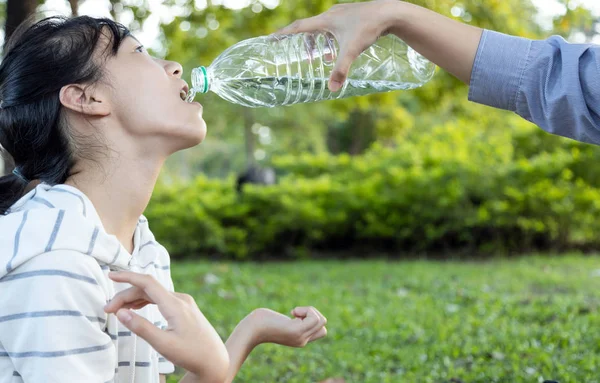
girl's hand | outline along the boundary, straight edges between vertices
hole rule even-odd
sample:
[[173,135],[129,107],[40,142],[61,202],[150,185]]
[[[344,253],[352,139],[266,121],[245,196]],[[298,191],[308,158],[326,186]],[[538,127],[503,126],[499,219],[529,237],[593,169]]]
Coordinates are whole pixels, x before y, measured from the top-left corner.
[[261,308],[253,311],[246,319],[251,322],[256,341],[255,344],[266,343],[273,343],[291,347],[303,347],[310,342],[317,340],[326,336],[327,330],[325,326],[327,322],[326,318],[314,307],[296,307],[291,313],[294,319],[266,308]]
[[[151,276],[129,272],[110,272],[109,277],[116,282],[129,283],[132,287],[117,294],[105,307],[105,313],[115,313],[120,321],[130,330],[145,340],[160,354],[170,361],[206,381],[223,382],[226,377],[229,366],[229,360],[227,351],[221,339],[213,327],[199,309],[192,297],[186,294],[174,293],[170,292]],[[168,328],[164,330],[159,329],[150,322],[130,309],[139,309],[149,304],[156,304],[161,313],[168,323]]]
[[329,89],[333,92],[339,91],[346,79],[351,66],[354,61],[365,49],[374,44],[379,37],[388,33],[395,23],[398,16],[397,6],[404,3],[397,0],[378,0],[367,2],[335,5],[329,10],[317,16],[297,21],[277,32],[277,34],[292,34],[304,32],[324,31],[333,34],[339,45],[339,54],[329,82]]

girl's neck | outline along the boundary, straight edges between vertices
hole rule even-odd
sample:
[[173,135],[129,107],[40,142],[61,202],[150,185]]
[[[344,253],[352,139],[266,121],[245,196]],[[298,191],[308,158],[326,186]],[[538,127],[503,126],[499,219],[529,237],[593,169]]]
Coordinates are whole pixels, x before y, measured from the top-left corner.
[[132,254],[134,248],[133,239],[138,220],[148,205],[155,185],[164,161],[163,159],[125,159],[121,158],[117,163],[110,167],[99,170],[97,165],[86,166],[80,170],[75,169],[75,173],[65,183],[82,191],[92,202],[101,220],[106,232],[116,236],[124,247]]

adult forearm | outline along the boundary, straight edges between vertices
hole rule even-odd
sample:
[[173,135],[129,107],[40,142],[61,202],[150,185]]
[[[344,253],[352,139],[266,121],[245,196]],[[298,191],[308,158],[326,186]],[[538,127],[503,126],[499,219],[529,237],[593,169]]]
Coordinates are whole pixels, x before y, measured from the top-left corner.
[[384,13],[388,15],[389,32],[398,36],[418,52],[465,83],[469,83],[474,62],[483,30],[448,18],[425,8],[401,1],[393,0],[383,1],[381,5],[389,9]]

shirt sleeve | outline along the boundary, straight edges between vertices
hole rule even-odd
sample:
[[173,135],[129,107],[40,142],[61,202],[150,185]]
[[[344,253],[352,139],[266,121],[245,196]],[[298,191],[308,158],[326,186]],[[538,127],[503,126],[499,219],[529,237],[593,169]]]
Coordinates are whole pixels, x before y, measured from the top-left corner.
[[486,30],[482,36],[474,64],[470,83],[469,100],[501,109],[512,111],[550,133],[570,138],[587,143],[600,144],[600,46],[591,44],[572,44],[557,35],[544,40],[531,40]]
[[114,377],[116,362],[116,350],[110,337],[105,331],[107,316],[103,310],[107,296],[101,277],[101,269],[93,258],[76,252],[57,251],[43,254],[20,266],[0,281],[0,343],[4,349],[0,356],[10,358],[15,369],[14,374],[20,375],[24,382],[44,382],[53,383],[76,382],[110,382]]

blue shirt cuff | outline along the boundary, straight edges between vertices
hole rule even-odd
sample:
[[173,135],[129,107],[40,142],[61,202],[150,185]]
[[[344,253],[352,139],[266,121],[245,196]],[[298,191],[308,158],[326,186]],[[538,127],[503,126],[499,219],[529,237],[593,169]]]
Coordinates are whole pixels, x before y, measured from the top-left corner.
[[532,40],[508,35],[484,29],[480,42],[473,67],[470,81],[469,100],[478,103],[506,110],[516,111],[516,102],[524,71],[527,65]]

